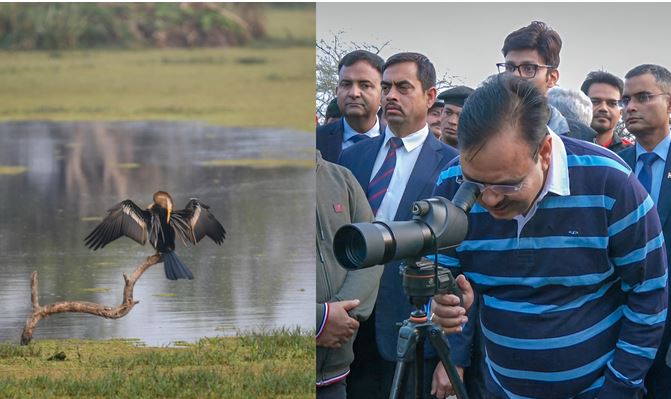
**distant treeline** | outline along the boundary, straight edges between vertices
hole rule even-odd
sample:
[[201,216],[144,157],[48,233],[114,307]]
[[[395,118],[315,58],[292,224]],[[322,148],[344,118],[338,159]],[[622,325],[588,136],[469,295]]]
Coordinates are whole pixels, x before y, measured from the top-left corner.
[[257,3],[5,3],[0,5],[0,49],[40,49],[44,50],[107,47],[129,48],[138,47],[191,47],[244,45],[252,40],[264,38],[266,34],[264,12],[268,5]]

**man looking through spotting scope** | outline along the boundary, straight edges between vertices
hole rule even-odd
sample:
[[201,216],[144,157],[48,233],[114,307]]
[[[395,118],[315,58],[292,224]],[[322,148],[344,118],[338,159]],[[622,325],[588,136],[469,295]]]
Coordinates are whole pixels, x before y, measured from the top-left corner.
[[[449,161],[458,154],[454,149],[441,142],[429,131],[426,120],[428,109],[435,103],[436,95],[434,66],[426,56],[416,53],[399,53],[390,57],[384,64],[382,80],[382,105],[388,125],[380,136],[363,141],[343,151],[338,162],[350,169],[366,193],[377,220],[396,221],[412,219],[411,207],[413,202],[430,196],[439,173]],[[413,309],[402,289],[402,279],[398,271],[399,262],[391,262],[385,266],[380,282],[379,292],[374,310],[370,318],[361,324],[354,346],[355,357],[347,383],[348,398],[388,398],[394,376],[398,330],[396,323],[404,321]],[[426,371],[427,381],[423,384],[428,398],[432,374],[437,362],[437,355],[427,348]],[[413,392],[413,377],[409,374],[406,392]]]
[[[468,278],[459,277],[466,309],[477,294],[485,349],[485,388],[491,396],[497,398],[518,397],[587,399],[635,398],[643,392],[643,380],[654,358],[662,335],[667,309],[667,262],[660,222],[652,200],[626,164],[611,152],[593,144],[557,135],[547,127],[548,108],[545,96],[529,81],[507,73],[490,78],[470,96],[462,111],[458,132],[460,155],[440,174],[434,195],[452,198],[462,182],[469,181],[479,185],[481,194],[468,216],[469,229],[463,243],[439,256],[439,263]],[[466,312],[455,295],[436,295],[432,304],[433,322],[442,326],[445,333],[458,333],[466,321]],[[449,337],[453,347],[463,344],[455,334]]]

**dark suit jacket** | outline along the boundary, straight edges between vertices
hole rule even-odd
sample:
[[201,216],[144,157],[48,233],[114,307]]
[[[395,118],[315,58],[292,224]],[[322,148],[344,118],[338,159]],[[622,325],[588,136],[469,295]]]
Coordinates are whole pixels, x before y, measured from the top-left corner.
[[[396,323],[408,318],[413,309],[402,289],[402,280],[398,268],[399,262],[392,262],[386,265],[381,280],[375,311],[375,320],[376,340],[379,352],[385,360],[396,361],[396,347],[398,331]],[[407,184],[394,220],[399,221],[411,220],[412,216],[411,209],[412,203],[418,200],[430,197],[437,181],[437,177],[447,163],[459,154],[455,149],[441,142],[429,132]],[[339,163],[350,169],[363,188],[366,194],[376,157],[384,141],[384,134],[375,138],[362,141],[342,152]]]
[[[344,118],[341,118],[336,121],[326,125],[319,126],[316,131],[316,147],[321,152],[323,159],[336,164],[342,151],[342,147],[344,132]],[[380,133],[384,135],[385,126],[384,124],[380,123]]]
[[[655,360],[646,380],[646,386],[652,395],[656,398],[668,397],[671,393],[671,369],[665,366],[665,358],[671,342],[671,318],[667,317],[667,321],[661,344],[658,350]],[[671,253],[671,178],[671,148],[670,150],[667,159],[662,178],[658,201],[657,202],[657,208],[665,241],[665,246],[667,257],[667,262]],[[617,154],[635,171],[636,161],[636,146],[634,144]],[[671,308],[671,298],[667,309]],[[662,382],[665,384],[660,388]],[[653,378],[655,381],[648,381]]]

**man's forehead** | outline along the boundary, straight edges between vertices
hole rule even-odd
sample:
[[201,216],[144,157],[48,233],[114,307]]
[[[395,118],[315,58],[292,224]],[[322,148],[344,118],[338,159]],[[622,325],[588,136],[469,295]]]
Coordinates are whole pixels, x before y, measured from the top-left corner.
[[536,49],[528,48],[529,49],[513,50],[510,51],[506,54],[505,59],[507,61],[515,61],[518,63],[526,63],[524,62],[534,63],[538,62],[540,63],[544,63],[544,61]]
[[658,86],[655,77],[649,73],[638,75],[630,78],[626,78],[624,84],[624,94],[635,94],[644,91],[648,91],[652,89],[658,88]]
[[444,109],[447,109],[453,112],[461,112],[462,109],[463,108],[453,104],[445,104]]
[[607,83],[598,82],[600,83],[594,83],[589,87],[588,91],[588,95],[590,98],[613,99],[620,99],[620,93],[618,88]]
[[382,80],[387,82],[396,81],[406,81],[417,80],[417,65],[413,62],[403,62],[395,64],[388,67],[383,71],[383,75]]
[[378,80],[382,78],[378,70],[369,63],[362,60],[363,61],[358,61],[348,66],[344,66],[340,69],[339,73],[339,77],[342,81],[344,79],[351,80]]

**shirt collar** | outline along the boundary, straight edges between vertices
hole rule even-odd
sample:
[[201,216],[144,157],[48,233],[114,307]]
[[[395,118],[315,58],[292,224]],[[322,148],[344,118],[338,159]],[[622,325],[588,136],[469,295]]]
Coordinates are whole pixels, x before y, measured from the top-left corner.
[[[652,151],[657,154],[664,162],[666,162],[669,149],[671,145],[671,139],[668,133],[657,146]],[[638,161],[639,156],[647,152],[637,141],[636,146],[636,160]]]
[[[353,129],[347,122],[345,117],[342,117],[344,130],[343,135],[343,142],[347,141],[356,135],[361,134]],[[376,121],[372,128],[366,132],[362,133],[372,138],[379,135],[379,119],[376,117]]]
[[550,129],[549,129],[552,142],[552,151],[547,179],[539,200],[548,192],[550,192],[561,196],[570,195],[570,188],[567,155],[564,143],[559,136]]
[[[407,152],[410,152],[416,148],[421,146],[426,139],[429,133],[428,125],[425,124],[423,128],[418,131],[412,133],[401,139]],[[388,124],[385,131],[385,136],[383,146],[386,146],[389,139],[396,136],[391,129]]]

